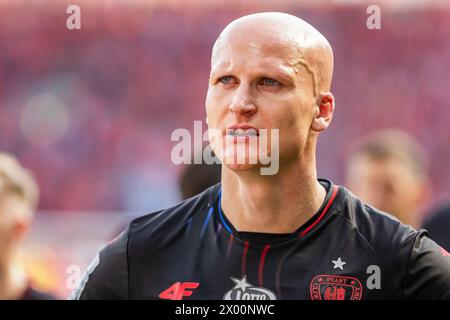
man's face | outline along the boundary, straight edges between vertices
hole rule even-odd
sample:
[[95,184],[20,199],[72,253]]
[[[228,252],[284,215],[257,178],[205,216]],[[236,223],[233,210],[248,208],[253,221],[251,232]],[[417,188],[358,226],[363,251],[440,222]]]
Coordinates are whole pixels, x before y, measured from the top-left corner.
[[416,224],[416,213],[419,208],[423,186],[421,180],[406,166],[402,160],[393,157],[384,159],[374,159],[364,155],[356,155],[354,159],[350,162],[347,177],[348,188],[364,201],[373,206],[383,211],[393,214],[404,223],[413,225]]
[[[254,33],[250,30],[228,35],[217,44],[213,54],[206,105],[207,120],[209,129],[218,129],[219,136],[210,136],[210,142],[215,153],[224,164],[232,170],[247,170],[260,165],[249,163],[249,154],[259,155],[261,144],[265,144],[269,154],[273,144],[278,144],[280,157],[279,163],[293,161],[301,156],[309,133],[314,113],[313,83],[310,75],[297,59],[300,55],[299,49],[287,41],[282,41],[276,37]],[[268,138],[264,140],[261,134],[259,147],[251,143],[251,132],[233,130],[233,126],[255,129],[257,134],[263,129],[268,129]],[[246,148],[245,164],[233,164],[225,159],[235,159],[238,144]],[[271,138],[271,129],[279,129],[279,141]]]

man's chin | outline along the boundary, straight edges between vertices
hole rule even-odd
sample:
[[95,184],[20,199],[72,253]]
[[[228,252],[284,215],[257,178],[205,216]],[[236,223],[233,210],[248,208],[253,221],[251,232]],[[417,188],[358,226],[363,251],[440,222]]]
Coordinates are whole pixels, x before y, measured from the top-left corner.
[[229,163],[225,162],[224,165],[230,170],[237,172],[241,172],[254,170],[259,169],[260,165],[256,164],[244,163],[245,164]]

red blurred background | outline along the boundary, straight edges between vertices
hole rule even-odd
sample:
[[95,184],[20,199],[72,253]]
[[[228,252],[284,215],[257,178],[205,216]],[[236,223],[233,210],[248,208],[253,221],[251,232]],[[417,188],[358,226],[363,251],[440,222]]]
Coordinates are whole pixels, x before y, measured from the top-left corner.
[[[348,145],[356,138],[377,128],[397,127],[409,132],[423,144],[432,159],[430,174],[433,184],[433,202],[448,196],[450,187],[450,129],[450,7],[448,1],[381,1],[381,30],[369,30],[366,26],[368,1],[49,1],[3,1],[0,5],[0,149],[14,154],[35,174],[42,192],[35,228],[28,242],[28,262],[39,286],[64,296],[69,291],[66,285],[68,264],[77,264],[83,268],[99,247],[110,238],[129,213],[143,213],[167,206],[180,199],[176,176],[180,169],[170,161],[172,131],[177,128],[193,129],[193,120],[204,120],[204,102],[209,71],[210,50],[215,39],[224,26],[239,16],[260,11],[285,11],[307,20],[329,39],[335,53],[335,70],[332,90],[336,98],[337,107],[332,126],[319,140],[318,159],[319,175],[342,185]],[[81,30],[66,29],[67,7],[71,3],[81,7]]]

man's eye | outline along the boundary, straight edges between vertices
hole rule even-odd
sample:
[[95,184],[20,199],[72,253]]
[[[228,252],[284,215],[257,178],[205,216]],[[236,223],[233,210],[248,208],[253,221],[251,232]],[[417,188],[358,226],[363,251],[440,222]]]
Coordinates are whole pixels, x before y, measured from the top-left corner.
[[273,87],[274,86],[278,86],[281,84],[277,81],[269,78],[263,78],[262,80],[261,78],[260,85],[261,85]]
[[218,78],[220,79],[218,81],[223,84],[231,84],[233,81],[233,77],[229,76],[225,76],[225,77]]

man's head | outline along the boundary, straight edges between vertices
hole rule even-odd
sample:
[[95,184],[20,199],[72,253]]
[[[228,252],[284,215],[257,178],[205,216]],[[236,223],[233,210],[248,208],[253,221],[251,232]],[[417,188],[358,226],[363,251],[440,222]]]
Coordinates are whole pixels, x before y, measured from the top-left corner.
[[11,155],[4,153],[0,153],[0,262],[4,262],[4,259],[8,257],[12,251],[16,249],[26,233],[31,223],[32,214],[36,207],[38,199],[38,188],[30,173],[20,165],[20,163]]
[[348,161],[346,178],[349,189],[364,201],[383,211],[393,214],[400,220],[415,227],[420,227],[419,211],[426,204],[430,194],[430,186],[427,174],[427,161],[425,152],[419,144],[411,137],[402,131],[391,129],[387,129],[375,132],[356,143],[352,150]]
[[[247,170],[259,165],[229,165],[223,160],[235,157],[236,134],[247,134],[232,129],[237,127],[255,129],[258,135],[259,129],[269,129],[269,135],[271,129],[279,129],[279,143],[268,138],[267,149],[272,150],[272,143],[279,145],[280,163],[286,165],[295,161],[306,161],[314,159],[317,135],[330,124],[334,108],[334,99],[330,91],[333,67],[333,56],[330,44],[316,29],[304,21],[290,14],[270,12],[254,14],[242,17],[230,23],[222,32],[215,43],[212,52],[209,86],[206,102],[206,110],[209,129],[218,129],[219,135],[210,136],[212,148],[221,161],[234,170]],[[248,147],[248,140],[243,140],[250,153],[258,154],[257,148]]]

